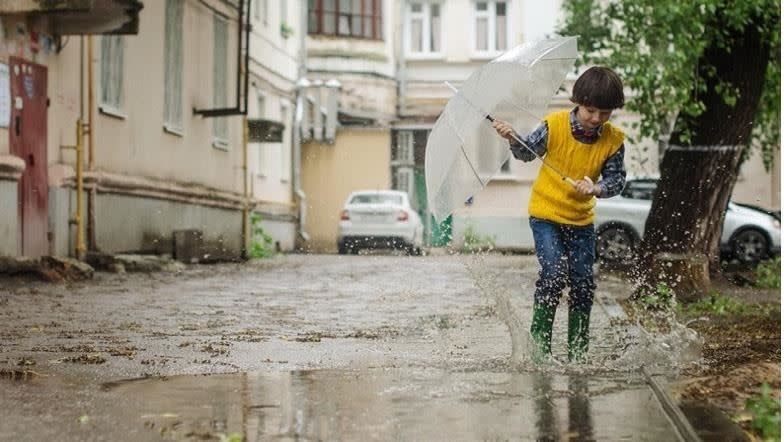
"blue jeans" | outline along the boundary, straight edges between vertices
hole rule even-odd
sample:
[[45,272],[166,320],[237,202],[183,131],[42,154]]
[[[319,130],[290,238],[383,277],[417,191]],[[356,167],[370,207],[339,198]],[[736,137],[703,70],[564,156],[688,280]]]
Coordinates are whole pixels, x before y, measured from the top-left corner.
[[569,226],[531,217],[530,224],[534,238],[536,254],[541,268],[536,286],[534,297],[536,303],[554,308],[558,305],[562,291],[568,284],[570,288],[569,297],[569,307],[590,310],[592,306],[595,287],[593,276],[593,264],[595,260],[595,249],[596,237],[593,225],[583,226]]

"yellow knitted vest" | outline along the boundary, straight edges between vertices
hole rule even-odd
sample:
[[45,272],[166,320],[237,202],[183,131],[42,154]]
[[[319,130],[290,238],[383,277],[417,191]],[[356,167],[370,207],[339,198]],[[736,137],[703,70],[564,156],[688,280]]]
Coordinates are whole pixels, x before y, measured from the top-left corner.
[[[604,124],[600,138],[593,144],[581,143],[571,135],[570,110],[550,113],[545,119],[548,126],[548,135],[546,161],[556,169],[575,180],[580,180],[586,175],[596,183],[606,159],[618,151],[624,140],[623,132],[608,122]],[[528,210],[530,216],[568,225],[585,226],[593,223],[594,217],[593,209],[595,204],[595,196],[580,195],[573,187],[550,168],[542,166],[533,186]]]

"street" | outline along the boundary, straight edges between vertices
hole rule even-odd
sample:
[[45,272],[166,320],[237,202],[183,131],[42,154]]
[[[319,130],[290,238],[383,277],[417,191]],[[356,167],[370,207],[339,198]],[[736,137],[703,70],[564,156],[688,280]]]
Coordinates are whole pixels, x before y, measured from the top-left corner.
[[[559,308],[553,345],[556,362],[542,370],[527,361],[527,344],[516,330],[526,330],[537,266],[533,256],[366,256],[290,255],[251,263],[192,267],[181,273],[98,274],[94,281],[71,285],[13,284],[1,290],[0,405],[0,440],[205,440],[241,435],[248,441],[272,439],[357,440],[597,439],[672,440],[678,436],[636,368],[623,327],[613,326],[603,308],[593,308],[591,358],[584,367],[569,367],[565,362],[565,308]],[[616,280],[600,281],[597,296],[607,302],[626,288]]]

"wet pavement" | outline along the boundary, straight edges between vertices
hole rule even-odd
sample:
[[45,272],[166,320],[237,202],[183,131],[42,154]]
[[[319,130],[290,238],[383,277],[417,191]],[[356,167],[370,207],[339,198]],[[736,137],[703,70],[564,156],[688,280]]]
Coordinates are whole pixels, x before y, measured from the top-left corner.
[[558,309],[553,346],[556,362],[540,369],[528,362],[527,340],[521,339],[527,326],[537,266],[534,256],[366,256],[292,255],[243,265],[196,266],[177,274],[99,274],[93,282],[66,285],[8,282],[0,294],[0,440],[212,440],[241,435],[247,440],[651,440],[677,440],[671,425],[637,368],[643,363],[653,368],[662,355],[612,317],[613,299],[629,290],[620,280],[600,280],[591,327],[592,349],[588,365],[565,365],[566,308]]

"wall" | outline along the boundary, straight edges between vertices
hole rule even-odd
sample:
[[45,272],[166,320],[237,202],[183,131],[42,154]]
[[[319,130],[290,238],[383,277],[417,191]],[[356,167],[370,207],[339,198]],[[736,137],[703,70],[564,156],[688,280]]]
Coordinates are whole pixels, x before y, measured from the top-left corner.
[[339,216],[347,197],[352,191],[364,189],[389,189],[391,180],[390,173],[390,131],[383,129],[364,129],[344,128],[339,131],[334,145],[311,143],[303,145],[302,159],[303,179],[303,187],[308,199],[305,230],[312,238],[305,246],[309,251],[335,251]]

